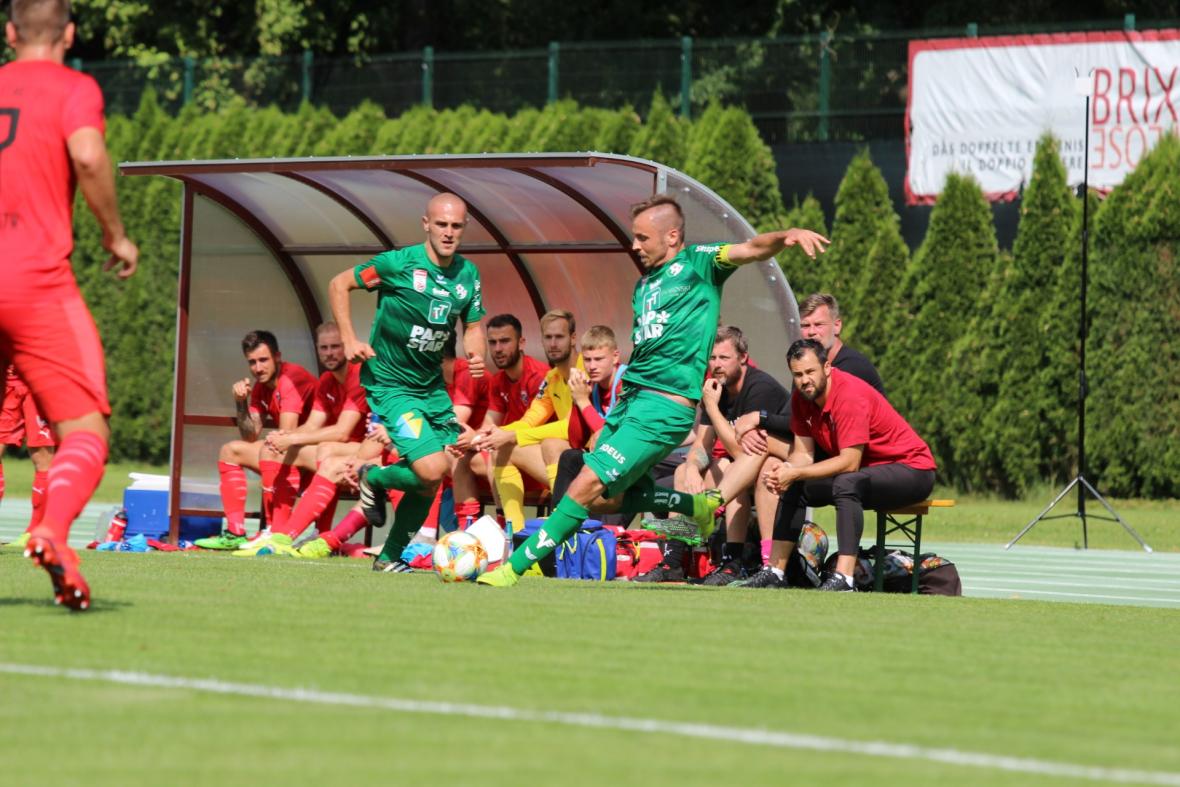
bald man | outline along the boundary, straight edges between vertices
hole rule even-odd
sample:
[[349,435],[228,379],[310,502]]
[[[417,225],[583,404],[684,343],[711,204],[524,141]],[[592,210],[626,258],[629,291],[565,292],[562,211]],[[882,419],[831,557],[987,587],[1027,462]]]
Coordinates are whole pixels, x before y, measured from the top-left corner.
[[[456,252],[468,221],[466,204],[454,194],[441,193],[430,200],[421,221],[426,238],[424,243],[380,254],[335,276],[329,284],[329,302],[349,360],[362,363],[361,378],[373,414],[380,417],[400,460],[389,466],[365,465],[357,469],[361,508],[369,524],[379,528],[386,522],[386,492],[396,489],[406,493],[398,505],[396,523],[374,565],[374,570],[399,573],[411,570],[400,559],[401,552],[427,516],[439,485],[450,469],[451,461],[444,448],[459,437],[459,426],[442,377],[443,347],[456,329],[456,320],[464,322],[463,345],[472,378],[484,374],[484,334],[480,321],[484,314],[480,277],[475,265]],[[359,341],[350,316],[350,291],[359,289],[378,292],[377,308],[368,343]]]
[[586,456],[584,466],[544,525],[499,568],[477,578],[481,584],[499,587],[515,585],[520,575],[573,533],[593,510],[603,513],[667,510],[691,516],[703,538],[710,534],[720,497],[716,489],[692,495],[656,487],[647,472],[682,441],[692,427],[719,316],[722,284],[741,264],[768,259],[789,245],[799,245],[810,257],[822,251],[828,240],[811,231],[795,229],[762,234],[744,243],[685,246],[683,210],[672,196],[658,194],[632,207],[633,249],[645,270],[634,291],[633,353],[623,379],[624,391],[606,420],[593,452]]

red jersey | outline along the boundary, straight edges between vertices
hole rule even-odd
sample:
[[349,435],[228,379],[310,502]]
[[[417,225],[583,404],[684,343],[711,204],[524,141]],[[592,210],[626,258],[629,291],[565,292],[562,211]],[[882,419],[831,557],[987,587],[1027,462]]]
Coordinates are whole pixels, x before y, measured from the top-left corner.
[[0,267],[6,286],[13,290],[26,289],[30,284],[55,285],[74,281],[68,260],[73,248],[72,223],[73,196],[76,184],[66,142],[80,128],[91,127],[104,132],[102,92],[93,78],[51,61],[28,60],[11,62],[0,68]]
[[472,412],[467,425],[477,429],[484,421],[489,404],[489,375],[486,373],[478,379],[471,377],[468,359],[456,358],[454,362],[452,381],[447,390],[454,405],[470,407]]
[[822,409],[794,390],[791,402],[791,429],[794,434],[813,438],[820,449],[832,457],[837,456],[843,447],[863,445],[864,451],[861,466],[901,463],[915,470],[935,470],[936,466],[928,446],[875,388],[854,375],[832,368],[826,400]]
[[299,414],[299,424],[303,423],[312,410],[317,384],[316,378],[304,368],[292,362],[283,362],[273,387],[260,385],[256,385],[252,388],[249,404],[249,413],[268,416],[278,425],[280,413],[293,412]]
[[501,424],[509,424],[521,419],[539,390],[549,370],[549,366],[527,355],[523,359],[522,372],[518,380],[513,381],[508,378],[506,371],[502,370],[493,375],[490,382],[488,411],[502,414]]
[[325,412],[327,425],[335,425],[344,411],[352,411],[360,414],[360,419],[347,439],[352,442],[359,442],[364,439],[366,431],[365,417],[369,411],[365,390],[360,382],[360,364],[349,363],[344,384],[339,383],[332,372],[325,372],[320,376],[316,389],[312,407],[313,411]]

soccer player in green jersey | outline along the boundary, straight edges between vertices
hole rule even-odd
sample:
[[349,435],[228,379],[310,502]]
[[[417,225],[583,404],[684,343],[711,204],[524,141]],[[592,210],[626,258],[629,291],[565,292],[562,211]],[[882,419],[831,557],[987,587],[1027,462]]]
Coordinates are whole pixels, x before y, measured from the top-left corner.
[[[467,206],[456,194],[442,193],[430,199],[423,220],[426,242],[380,254],[369,261],[336,275],[329,284],[329,301],[349,359],[364,364],[360,374],[373,413],[379,416],[398,453],[398,462],[385,467],[366,465],[358,469],[361,507],[369,524],[380,528],[386,522],[386,491],[396,488],[406,493],[397,508],[396,522],[373,568],[397,573],[410,570],[399,558],[402,550],[425,519],[439,485],[450,469],[451,461],[444,449],[458,438],[459,427],[441,375],[442,351],[458,320],[464,323],[463,344],[473,378],[483,376],[485,339],[480,320],[484,315],[480,277],[475,265],[456,253],[467,223]],[[350,315],[350,291],[358,289],[378,292],[378,303],[368,344],[358,340]]]
[[768,259],[788,246],[798,245],[812,258],[830,241],[813,231],[794,229],[761,234],[744,243],[684,246],[684,215],[674,197],[658,194],[632,207],[633,247],[646,271],[633,290],[633,353],[623,378],[624,392],[609,415],[593,451],[546,523],[499,568],[479,577],[478,583],[494,586],[514,586],[522,573],[571,535],[589,515],[591,507],[601,513],[670,510],[693,517],[703,537],[712,531],[713,515],[721,500],[715,489],[694,496],[655,486],[647,472],[680,443],[694,424],[696,402],[717,328],[722,284],[740,265]]

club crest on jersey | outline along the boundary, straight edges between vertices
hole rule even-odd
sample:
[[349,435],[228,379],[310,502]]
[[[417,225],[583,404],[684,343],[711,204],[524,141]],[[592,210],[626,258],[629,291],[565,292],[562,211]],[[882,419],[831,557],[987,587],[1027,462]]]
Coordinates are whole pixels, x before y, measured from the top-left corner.
[[457,296],[461,299],[466,298],[468,293],[465,287],[461,284],[455,284],[455,292]]
[[422,293],[426,290],[428,274],[425,269],[414,269],[412,273],[413,279],[413,287],[415,291]]
[[669,271],[670,276],[677,276],[683,269],[683,263],[675,263],[670,266]]

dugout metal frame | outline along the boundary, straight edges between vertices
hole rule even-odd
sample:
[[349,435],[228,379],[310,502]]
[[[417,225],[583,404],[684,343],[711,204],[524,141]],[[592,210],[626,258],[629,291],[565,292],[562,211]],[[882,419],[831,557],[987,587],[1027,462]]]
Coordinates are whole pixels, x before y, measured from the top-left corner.
[[[248,330],[264,327],[277,333],[284,359],[318,370],[312,338],[315,326],[330,316],[325,283],[333,274],[385,250],[422,242],[420,218],[428,197],[443,191],[455,192],[467,202],[471,221],[460,252],[480,267],[488,314],[510,311],[523,318],[527,349],[541,347],[536,318],[552,307],[568,308],[575,314],[580,331],[597,322],[615,327],[625,358],[630,349],[631,293],[642,268],[631,248],[629,206],[661,191],[676,195],[686,212],[688,242],[743,241],[756,234],[749,222],[713,191],[680,171],[649,160],[600,152],[135,162],[118,165],[124,176],[166,176],[183,184],[173,399],[170,485],[170,541],[178,540],[181,516],[221,516],[221,510],[184,500],[187,485],[210,487],[216,480],[216,445],[237,437],[229,386],[247,373],[238,353],[240,337]],[[741,326],[749,338],[751,355],[762,368],[789,384],[782,353],[799,336],[797,303],[785,276],[773,260],[741,270],[725,285],[721,320]],[[376,300],[357,296],[352,311],[358,332],[367,332]]]

